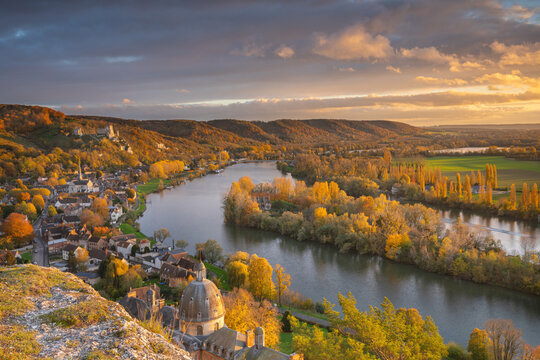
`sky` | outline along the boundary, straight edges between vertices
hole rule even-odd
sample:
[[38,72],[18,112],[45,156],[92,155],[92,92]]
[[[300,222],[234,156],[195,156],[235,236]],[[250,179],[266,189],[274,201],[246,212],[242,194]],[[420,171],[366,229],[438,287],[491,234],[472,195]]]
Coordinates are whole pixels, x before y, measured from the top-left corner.
[[507,1],[485,0],[298,0],[252,1],[248,0],[162,1],[135,0],[127,1],[12,1],[2,0],[0,16],[0,103],[32,104],[52,107],[68,114],[99,115],[138,119],[183,119],[206,120],[226,118],[253,120],[328,118],[361,120],[386,119],[421,125],[540,122],[540,0]]

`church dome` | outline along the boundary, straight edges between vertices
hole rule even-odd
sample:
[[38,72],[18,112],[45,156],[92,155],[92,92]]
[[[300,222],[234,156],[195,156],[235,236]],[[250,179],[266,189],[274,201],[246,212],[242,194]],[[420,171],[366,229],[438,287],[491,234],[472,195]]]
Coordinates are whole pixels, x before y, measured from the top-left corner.
[[220,291],[213,282],[201,276],[206,272],[202,262],[197,265],[197,278],[188,284],[182,295],[179,306],[179,318],[186,322],[197,323],[212,321],[216,319],[223,318],[225,313],[225,309]]

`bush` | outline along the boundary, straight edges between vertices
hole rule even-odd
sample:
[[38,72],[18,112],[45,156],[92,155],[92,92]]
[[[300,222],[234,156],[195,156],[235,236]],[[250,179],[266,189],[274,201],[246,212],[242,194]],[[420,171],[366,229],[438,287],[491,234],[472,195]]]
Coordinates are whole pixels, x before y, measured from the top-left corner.
[[290,321],[290,317],[293,315],[289,312],[291,311],[285,311],[285,313],[284,313],[281,321],[282,325],[282,331],[288,333],[292,332],[291,324]]
[[452,342],[450,342],[447,346],[448,354],[446,358],[446,359],[451,360],[464,360],[468,359],[468,354],[466,350],[459,344]]
[[318,302],[315,304],[315,308],[316,312],[321,313],[319,314],[324,314],[325,312],[325,308],[323,304],[319,302]]

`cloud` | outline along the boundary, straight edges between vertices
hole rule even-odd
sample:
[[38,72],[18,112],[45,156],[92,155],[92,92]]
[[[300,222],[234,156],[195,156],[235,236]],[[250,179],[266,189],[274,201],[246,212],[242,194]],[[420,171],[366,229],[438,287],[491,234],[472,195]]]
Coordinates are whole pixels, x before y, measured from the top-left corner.
[[289,58],[293,56],[294,56],[295,52],[292,48],[284,45],[282,45],[277,49],[275,50],[275,54],[282,58]]
[[122,101],[123,104],[133,104],[135,103],[131,100],[127,98],[124,98]]
[[536,66],[540,65],[540,41],[533,44],[511,45],[506,45],[495,40],[490,46],[491,50],[497,54],[500,54],[499,66],[504,67],[510,65],[521,65]]
[[399,74],[401,74],[401,69],[398,67],[394,67],[390,65],[386,67],[386,70]]
[[514,5],[508,9],[507,10],[507,19],[518,18],[516,19],[526,20],[530,18],[536,13],[536,9],[531,9],[524,7],[521,5]]
[[356,69],[352,67],[338,67],[337,70],[341,72],[356,72]]
[[105,57],[105,62],[108,63],[130,63],[142,60],[142,56],[115,56],[113,57]]
[[190,91],[186,89],[182,88],[183,89],[175,89],[175,92],[184,93],[190,93]]
[[258,45],[253,42],[251,42],[243,45],[241,49],[235,49],[231,51],[231,55],[239,56],[254,57],[264,57],[265,55],[266,50],[267,46],[262,46]]
[[456,54],[447,54],[441,53],[436,47],[430,46],[432,47],[416,47],[408,49],[404,48],[399,51],[402,57],[410,59],[415,59],[431,63],[440,64],[448,64],[450,71],[457,72],[474,69],[483,69],[486,67],[479,62],[470,60],[460,60]]
[[329,36],[321,35],[317,38],[317,43],[313,50],[314,53],[332,59],[343,60],[381,59],[389,58],[394,52],[391,45],[389,39],[381,35],[371,36],[362,25],[356,25],[346,29],[339,33],[333,34]]
[[417,76],[414,80],[433,85],[440,85],[459,86],[466,85],[468,82],[465,80],[459,78],[451,79],[446,79],[430,77],[421,76]]

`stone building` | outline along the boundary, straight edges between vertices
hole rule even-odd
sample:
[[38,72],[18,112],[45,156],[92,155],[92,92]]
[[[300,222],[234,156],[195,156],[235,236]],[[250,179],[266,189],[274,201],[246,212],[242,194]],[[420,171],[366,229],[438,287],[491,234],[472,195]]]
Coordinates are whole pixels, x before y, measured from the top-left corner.
[[[264,329],[260,327],[243,333],[227,328],[224,323],[225,309],[221,293],[214,283],[206,278],[206,269],[203,263],[199,261],[193,268],[197,278],[188,284],[183,293],[178,310],[178,329],[173,329],[173,339],[187,349],[194,360],[302,360],[303,356],[299,354],[285,354],[265,346],[264,337]],[[164,326],[168,325],[163,321]]]

